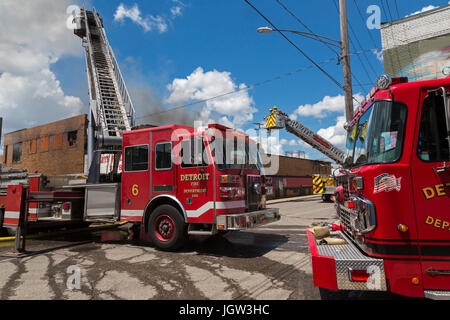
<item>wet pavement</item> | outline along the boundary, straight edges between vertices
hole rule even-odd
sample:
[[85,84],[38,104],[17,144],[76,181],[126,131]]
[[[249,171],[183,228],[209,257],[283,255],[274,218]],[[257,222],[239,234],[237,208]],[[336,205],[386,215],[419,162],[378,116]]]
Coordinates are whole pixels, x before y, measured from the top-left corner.
[[192,237],[186,246],[178,252],[167,252],[159,251],[148,244],[127,240],[126,225],[120,230],[71,235],[49,240],[27,240],[27,249],[31,254],[19,258],[6,255],[13,243],[0,243],[0,299],[206,299],[281,299],[319,299],[318,289],[313,286],[312,273],[305,229],[313,221],[334,221],[336,217],[332,203],[324,203],[318,198],[309,198],[300,199],[277,203],[270,206],[280,208],[281,221],[250,231],[231,232],[224,236],[202,237]]

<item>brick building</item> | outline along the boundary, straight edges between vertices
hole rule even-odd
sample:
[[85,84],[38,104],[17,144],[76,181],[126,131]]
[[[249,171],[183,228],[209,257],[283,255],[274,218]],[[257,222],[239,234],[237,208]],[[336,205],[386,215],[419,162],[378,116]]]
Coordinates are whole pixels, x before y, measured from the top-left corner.
[[30,172],[41,172],[48,175],[71,174],[77,174],[84,173],[85,146],[87,139],[87,118],[86,114],[32,128],[20,130],[15,132],[5,134],[4,139],[3,161],[2,162],[5,167],[16,168],[25,168]]
[[295,157],[272,155],[271,156],[278,164],[278,171],[272,175],[268,175],[272,178],[273,184],[273,196],[270,198],[279,198],[312,194],[312,176],[316,174],[323,176],[327,176],[331,174],[331,162],[325,161],[304,159]]

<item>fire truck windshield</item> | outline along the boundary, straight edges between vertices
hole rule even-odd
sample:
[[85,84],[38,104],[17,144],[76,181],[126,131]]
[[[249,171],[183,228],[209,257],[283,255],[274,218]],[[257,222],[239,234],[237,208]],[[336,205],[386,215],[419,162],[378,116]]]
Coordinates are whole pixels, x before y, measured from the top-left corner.
[[403,103],[381,100],[375,102],[365,113],[354,126],[349,129],[346,144],[347,150],[345,164],[349,166],[359,166],[368,164],[385,163],[391,163],[399,160],[402,153],[407,111],[407,107]]
[[262,166],[258,149],[256,144],[248,141],[244,142],[244,139],[222,138],[217,138],[212,141],[212,149],[214,158],[219,170],[236,169],[249,169],[260,170]]

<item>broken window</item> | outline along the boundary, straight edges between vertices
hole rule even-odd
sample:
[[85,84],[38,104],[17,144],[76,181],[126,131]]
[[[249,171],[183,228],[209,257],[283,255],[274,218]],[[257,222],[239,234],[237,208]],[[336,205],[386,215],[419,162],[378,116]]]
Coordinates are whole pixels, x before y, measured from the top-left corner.
[[77,141],[77,131],[70,131],[72,132],[68,132],[67,136],[68,140],[68,144],[69,146],[73,146],[76,145]]
[[16,163],[21,162],[22,152],[22,142],[18,142],[20,143],[15,143],[13,146],[13,163]]

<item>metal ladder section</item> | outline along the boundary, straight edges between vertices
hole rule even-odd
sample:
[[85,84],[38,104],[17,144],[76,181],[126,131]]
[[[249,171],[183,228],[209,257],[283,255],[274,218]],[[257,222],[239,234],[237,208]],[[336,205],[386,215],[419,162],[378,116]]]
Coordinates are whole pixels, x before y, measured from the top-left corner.
[[290,119],[288,115],[282,112],[275,107],[270,110],[270,115],[266,117],[266,129],[273,130],[285,129],[289,132],[295,135],[301,139],[339,164],[344,164],[345,153],[325,139],[317,134],[299,122],[295,120]]
[[104,137],[120,137],[123,131],[131,130],[131,128],[134,123],[134,108],[130,98],[124,81],[112,49],[109,44],[103,26],[103,24],[95,9],[92,11],[82,10],[82,16],[84,13],[85,35],[86,53],[88,78],[91,82],[89,88],[91,100],[97,102],[91,105],[91,111],[95,118],[97,130],[101,132]]
[[319,136],[309,129],[297,121],[286,118],[285,121],[286,130],[291,133],[297,136],[310,145],[327,156],[335,161],[339,164],[343,164],[345,155],[344,152],[323,138]]

